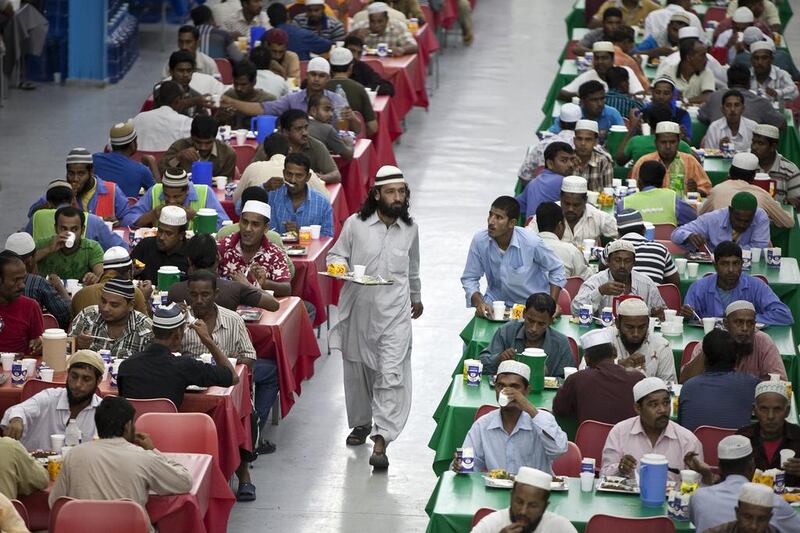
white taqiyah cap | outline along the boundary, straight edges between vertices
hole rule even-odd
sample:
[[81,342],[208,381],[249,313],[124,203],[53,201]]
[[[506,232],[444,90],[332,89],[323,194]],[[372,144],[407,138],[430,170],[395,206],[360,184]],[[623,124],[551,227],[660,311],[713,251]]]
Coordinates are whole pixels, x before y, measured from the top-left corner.
[[646,396],[654,392],[663,390],[667,391],[667,385],[661,378],[655,377],[648,377],[634,384],[633,391],[634,401],[637,402]]
[[571,175],[563,178],[561,188],[561,192],[568,193],[585,194],[588,190],[587,180],[581,176]]
[[655,134],[662,134],[667,133],[672,134],[676,134],[681,135],[680,127],[677,123],[670,121],[663,121],[656,124]]
[[391,165],[384,165],[377,171],[374,186],[379,186],[397,183],[406,183],[402,172],[398,167]]
[[310,6],[325,5],[325,1],[323,0],[305,0],[305,5],[306,7]]
[[248,212],[258,214],[270,220],[271,216],[271,208],[269,204],[256,200],[248,200],[241,209],[243,214]]
[[726,307],[725,312],[725,316],[727,316],[734,312],[741,310],[747,310],[751,311],[756,312],[754,305],[749,301],[745,300],[738,300],[731,303]]
[[618,305],[616,310],[618,316],[650,316],[650,311],[646,303],[641,298],[627,298]]
[[530,367],[527,365],[521,362],[513,360],[507,360],[500,363],[497,370],[497,374],[509,373],[518,375],[522,377],[528,382],[530,379]]
[[741,435],[731,435],[722,439],[718,444],[718,458],[725,460],[734,460],[743,458],[753,453],[752,446],[749,439]]
[[771,508],[774,506],[775,496],[773,488],[759,483],[748,482],[742,485],[739,495],[739,502],[746,503],[767,508]]
[[560,121],[567,123],[574,123],[582,118],[582,111],[580,106],[576,104],[571,103],[567,103],[562,105],[559,116]]
[[744,43],[748,46],[755,42],[764,40],[767,38],[763,33],[758,27],[754,26],[750,26],[744,30],[743,35],[743,39]]
[[658,83],[664,82],[670,84],[674,89],[676,86],[676,84],[674,80],[670,77],[666,75],[662,75],[654,79],[651,85],[653,85],[653,86]]
[[775,44],[771,41],[758,41],[751,44],[749,48],[750,53],[752,54],[758,51],[765,50],[771,52],[769,53],[774,53],[775,49]]
[[617,239],[607,244],[605,252],[607,257],[610,257],[611,254],[621,251],[626,251],[635,254],[635,247],[631,241],[621,239]]
[[367,8],[367,13],[369,14],[388,13],[388,5],[384,2],[372,2]]
[[732,17],[732,21],[736,23],[750,23],[754,22],[754,15],[752,11],[747,7],[738,7],[734,12]]
[[103,256],[103,270],[109,270],[126,267],[132,264],[131,258],[128,252],[125,248],[119,246],[115,246],[107,249]]
[[591,48],[594,53],[600,52],[613,53],[615,52],[613,43],[609,41],[596,41]]
[[330,65],[326,59],[322,57],[314,57],[308,62],[307,72],[322,72],[330,75]]
[[755,154],[748,152],[739,152],[734,155],[732,160],[731,165],[740,169],[745,170],[752,171],[757,169],[759,164],[758,158]]
[[354,58],[352,52],[348,48],[342,47],[338,47],[333,49],[330,56],[330,64],[334,66],[344,66],[348,65],[353,62]]
[[187,224],[187,217],[186,212],[181,206],[164,206],[161,211],[159,218],[159,223],[174,226],[182,226]]
[[788,395],[786,383],[782,381],[762,381],[756,386],[755,393],[756,398],[762,394],[771,393],[779,394],[788,400]]
[[25,256],[31,253],[35,250],[35,243],[31,235],[25,232],[18,232],[10,235],[7,239],[5,245],[5,250],[11,251],[20,256]]
[[543,489],[549,492],[551,489],[552,476],[549,474],[534,468],[523,466],[519,470],[515,477],[515,483],[519,483]]
[[691,21],[688,12],[684,11],[683,9],[672,14],[668,22],[682,22],[688,25]]
[[610,329],[608,328],[600,328],[588,332],[580,337],[581,344],[584,350],[597,346],[607,344],[611,344],[613,341]]
[[753,134],[759,135],[773,139],[778,140],[780,136],[779,130],[776,126],[769,124],[759,124],[753,129]]
[[591,131],[599,135],[599,127],[597,122],[593,120],[586,119],[582,119],[577,121],[575,128],[575,130],[582,130]]
[[700,39],[700,31],[695,27],[690,25],[686,27],[679,29],[678,36],[679,40],[690,38],[695,38]]

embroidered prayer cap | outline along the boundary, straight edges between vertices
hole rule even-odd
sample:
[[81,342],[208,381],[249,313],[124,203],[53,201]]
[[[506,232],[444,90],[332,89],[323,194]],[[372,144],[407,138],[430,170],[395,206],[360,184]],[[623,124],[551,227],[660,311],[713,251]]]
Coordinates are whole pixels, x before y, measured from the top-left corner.
[[674,80],[670,77],[665,75],[662,75],[662,76],[655,78],[653,82],[652,81],[652,86],[655,86],[657,83],[664,82],[669,84],[674,88],[672,89],[676,88],[676,84]]
[[521,362],[513,360],[507,360],[500,363],[497,370],[497,375],[506,373],[515,374],[523,377],[526,381],[530,381],[530,367],[527,365]]
[[566,123],[575,123],[582,118],[582,110],[580,106],[576,104],[572,103],[566,103],[562,105],[560,110],[559,117],[560,121]]
[[732,21],[736,23],[754,23],[754,15],[752,11],[747,7],[738,7],[734,12],[732,17]]
[[731,435],[722,439],[718,444],[718,458],[724,460],[737,460],[751,455],[753,452],[752,446],[749,439],[741,435]]
[[549,474],[534,468],[522,466],[515,477],[515,483],[519,483],[543,489],[549,492],[551,489],[552,476]]
[[656,124],[655,135],[662,134],[674,134],[681,135],[680,127],[677,123],[670,121],[663,121]]
[[187,187],[189,184],[188,174],[183,169],[167,169],[162,178],[162,186],[165,187],[178,188]]
[[31,235],[25,232],[17,232],[17,233],[10,234],[5,243],[5,250],[11,251],[22,257],[32,253],[35,249],[35,243]]
[[633,391],[634,401],[637,402],[651,393],[663,390],[664,391],[668,390],[667,385],[661,378],[655,377],[648,377],[634,384]]
[[759,124],[753,129],[753,134],[760,135],[771,139],[778,140],[780,136],[779,130],[776,126],[769,124]]
[[773,508],[775,499],[774,488],[758,483],[747,482],[741,486],[738,502],[745,503],[767,508]]
[[593,53],[604,53],[602,52],[614,54],[615,51],[613,43],[609,41],[597,41],[593,44],[592,49]]
[[688,25],[691,21],[689,15],[686,11],[680,10],[682,11],[677,11],[670,16],[669,22],[682,22]]
[[599,134],[599,127],[597,122],[593,120],[586,119],[582,119],[577,121],[575,128],[576,131],[580,130],[591,131],[595,133],[595,134]]
[[325,5],[325,1],[323,0],[305,0],[305,5],[306,7],[310,6]]
[[71,185],[66,180],[62,180],[61,179],[57,180],[54,180],[49,183],[47,187],[47,191],[49,191],[53,189],[66,187],[71,189]]
[[755,313],[756,311],[754,305],[750,301],[744,300],[738,300],[731,303],[726,307],[725,312],[725,316],[727,316],[734,312],[741,310],[747,310],[751,311]]
[[83,164],[92,165],[93,163],[92,156],[90,152],[84,148],[78,147],[71,150],[67,156],[66,161],[66,165],[73,164]]
[[616,311],[618,316],[650,316],[650,311],[646,303],[641,298],[631,297],[633,298],[628,298],[618,304]]
[[164,206],[161,211],[159,218],[159,224],[164,224],[172,226],[183,226],[187,224],[187,217],[186,212],[181,206]]
[[788,393],[786,383],[782,381],[763,381],[758,383],[755,390],[755,398],[766,393],[772,393],[780,395],[788,400]]
[[68,361],[68,368],[71,368],[73,365],[81,363],[90,365],[102,374],[105,372],[105,366],[102,358],[97,352],[86,349],[79,350],[72,354]]
[[606,344],[611,344],[613,341],[610,328],[600,328],[587,332],[580,337],[581,344],[584,350],[594,347]]
[[348,48],[342,47],[337,47],[331,52],[330,61],[330,65],[337,66],[346,66],[353,62],[354,58],[352,52]]
[[739,152],[734,155],[732,160],[731,165],[740,169],[748,171],[753,171],[757,169],[759,161],[757,156],[749,152]]
[[288,34],[284,30],[277,28],[273,28],[266,32],[265,36],[265,40],[267,44],[280,44],[284,45],[288,44]]
[[129,122],[117,123],[111,128],[109,136],[111,146],[123,146],[129,144],[138,137],[132,122],[128,121]]
[[307,72],[321,72],[326,74],[330,74],[330,65],[326,59],[322,57],[314,57],[309,61],[308,65]]
[[625,251],[633,253],[635,256],[635,248],[632,242],[626,240],[618,239],[607,244],[605,252],[607,257],[610,257],[611,254],[621,251]]
[[700,34],[699,30],[695,27],[690,25],[691,26],[684,27],[679,29],[678,36],[679,40],[690,38],[695,38],[700,39]]
[[131,279],[114,278],[107,281],[103,286],[102,291],[105,292],[118,295],[130,300],[134,299],[135,295],[135,288]]
[[127,250],[119,246],[115,246],[107,249],[103,256],[103,269],[108,270],[127,267],[132,265],[132,261]]
[[250,212],[263,216],[269,221],[271,217],[271,209],[270,205],[264,202],[259,201],[255,200],[248,200],[242,208],[242,214]]
[[774,42],[770,41],[758,41],[751,44],[749,48],[750,53],[753,54],[758,51],[766,50],[772,54],[775,52],[775,47]]
[[586,179],[581,176],[571,175],[563,178],[560,192],[565,193],[586,194],[588,190],[588,184]]
[[370,14],[388,13],[388,5],[384,2],[372,2],[367,8],[367,13]]
[[748,192],[742,191],[734,195],[731,201],[731,208],[738,211],[755,211],[758,207],[758,203],[756,197]]
[[762,41],[766,39],[766,37],[763,33],[758,27],[754,26],[750,26],[744,30],[743,35],[743,41],[746,46],[749,46],[755,42]]
[[173,303],[168,306],[159,306],[154,310],[153,317],[153,326],[162,329],[174,329],[183,325],[185,321],[185,314],[177,304]]

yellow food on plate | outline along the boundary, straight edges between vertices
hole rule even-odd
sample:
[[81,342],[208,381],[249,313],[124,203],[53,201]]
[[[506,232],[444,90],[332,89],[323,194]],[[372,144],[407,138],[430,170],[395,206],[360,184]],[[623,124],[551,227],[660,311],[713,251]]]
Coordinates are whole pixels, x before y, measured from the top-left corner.
[[139,269],[144,269],[146,265],[144,263],[137,259],[134,259],[134,266]]
[[328,274],[333,275],[343,275],[347,273],[347,265],[343,264],[336,264],[332,263],[327,266],[327,270]]
[[510,474],[506,470],[502,469],[495,469],[488,472],[489,477],[493,479],[512,479]]
[[784,493],[783,496],[784,500],[791,503],[798,502],[800,502],[800,493]]

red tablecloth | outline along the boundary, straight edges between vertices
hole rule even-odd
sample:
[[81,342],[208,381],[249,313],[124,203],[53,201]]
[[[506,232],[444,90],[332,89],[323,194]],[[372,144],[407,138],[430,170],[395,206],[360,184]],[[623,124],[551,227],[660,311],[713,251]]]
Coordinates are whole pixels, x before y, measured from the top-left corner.
[[327,318],[327,306],[330,302],[330,287],[322,288],[317,272],[326,270],[325,256],[333,243],[333,237],[322,237],[317,240],[313,240],[307,245],[308,253],[304,256],[292,256],[291,260],[295,268],[295,273],[291,281],[292,295],[300,297],[314,306],[316,310],[316,315],[314,323],[314,327],[324,323]]
[[239,216],[235,210],[235,205],[232,199],[225,199],[225,189],[218,189],[215,185],[211,188],[217,199],[220,203],[224,209],[229,218],[236,224],[239,220]]
[[300,395],[302,381],[314,375],[314,362],[321,354],[307,311],[299,298],[295,297],[280,298],[280,309],[275,312],[263,312],[260,322],[248,322],[247,327],[258,357],[275,359],[277,363],[280,389],[279,393],[282,416],[286,416],[295,401],[294,394]]
[[401,80],[406,77],[412,95],[411,104],[419,107],[428,108],[428,99],[427,90],[425,85],[426,71],[422,66],[419,58],[419,54],[411,54],[406,56],[394,57],[383,57],[377,59],[382,63],[387,74],[395,85],[396,93],[395,100],[399,95],[397,82],[403,83]]
[[330,201],[333,213],[334,231],[334,235],[338,236],[344,222],[351,213],[343,192],[342,186],[339,182],[335,184],[326,184],[326,187],[330,196]]
[[[169,457],[185,466],[192,475],[193,485],[189,493],[185,494],[160,496],[152,495],[148,500],[146,507],[150,519],[161,532],[223,533],[226,531],[230,512],[235,502],[235,498],[226,480],[218,469],[213,467],[212,456],[203,454],[164,453]],[[43,530],[48,528],[50,511],[48,501],[50,487],[46,490],[37,492],[27,496],[20,496],[19,499],[25,506],[29,516],[31,530]]]
[[337,156],[333,157],[342,175],[342,187],[348,205],[353,209],[359,209],[374,181],[374,177],[378,168],[374,149],[369,139],[361,139],[356,141],[353,159],[349,161]]
[[393,149],[393,142],[403,133],[401,125],[395,109],[395,105],[390,97],[386,96],[377,96],[374,103],[373,107],[377,117],[378,125],[378,131],[374,134],[372,138],[377,160],[380,165],[397,165],[395,155]]
[[423,70],[427,72],[427,67],[430,61],[430,56],[438,51],[440,46],[433,27],[429,24],[423,24],[416,33],[415,36],[418,46],[419,53],[422,64]]

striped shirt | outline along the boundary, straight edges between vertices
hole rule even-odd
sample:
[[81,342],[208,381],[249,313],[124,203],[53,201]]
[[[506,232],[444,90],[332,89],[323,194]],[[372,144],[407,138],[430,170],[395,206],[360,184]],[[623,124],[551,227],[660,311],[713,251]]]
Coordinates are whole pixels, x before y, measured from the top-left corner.
[[794,198],[800,196],[800,169],[799,167],[777,152],[775,160],[771,168],[767,171],[770,177],[776,181],[776,195],[775,199],[778,201],[783,201],[787,198]]
[[343,40],[346,34],[343,24],[338,19],[324,15],[322,27],[318,29],[309,24],[307,13],[300,13],[294,17],[293,22],[296,26],[314,33],[330,41]]
[[152,322],[150,318],[139,312],[134,310],[129,314],[127,326],[120,336],[112,340],[105,340],[110,338],[107,324],[101,316],[98,305],[91,305],[80,311],[73,320],[69,332],[70,336],[77,336],[83,332],[94,337],[91,341],[89,349],[96,351],[107,349],[111,351],[112,356],[116,358],[126,358],[143,350],[152,341]]
[[[673,275],[677,272],[672,256],[663,244],[653,241],[649,241],[642,235],[635,233],[627,233],[619,239],[633,242],[635,250],[635,264],[633,270],[649,277],[654,283],[659,284],[664,283],[664,278]],[[607,264],[607,258],[605,249],[600,261],[605,265]]]
[[610,106],[618,110],[623,117],[628,117],[631,109],[635,108],[641,111],[645,106],[645,104],[636,100],[625,94],[613,90],[609,90],[606,95],[606,99],[605,101],[606,105]]
[[[255,359],[256,353],[247,330],[243,319],[234,311],[216,305],[217,315],[214,329],[211,334],[214,341],[219,348],[226,356],[231,357]],[[187,328],[184,334],[181,350],[183,354],[196,356],[209,351],[192,328]]]

